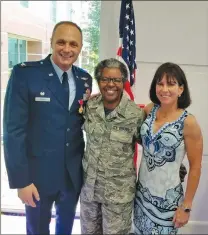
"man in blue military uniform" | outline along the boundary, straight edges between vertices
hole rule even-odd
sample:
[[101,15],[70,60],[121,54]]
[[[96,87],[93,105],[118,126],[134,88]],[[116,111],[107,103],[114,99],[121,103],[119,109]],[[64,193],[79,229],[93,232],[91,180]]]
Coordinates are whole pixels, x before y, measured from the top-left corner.
[[48,55],[44,60],[33,62],[27,62],[14,66],[11,76],[9,80],[6,94],[4,108],[4,149],[6,166],[9,180],[10,188],[18,190],[18,195],[26,207],[26,222],[27,234],[49,234],[49,227],[51,216],[51,211],[53,203],[55,203],[56,213],[56,234],[70,234],[72,229],[75,213],[77,203],[82,184],[82,160],[84,149],[84,141],[81,127],[83,123],[82,110],[82,104],[90,94],[92,83],[92,79],[90,75],[83,70],[73,65],[77,58],[82,48],[82,30],[75,24],[68,21],[64,21],[58,23],[54,28],[51,39],[52,55]]

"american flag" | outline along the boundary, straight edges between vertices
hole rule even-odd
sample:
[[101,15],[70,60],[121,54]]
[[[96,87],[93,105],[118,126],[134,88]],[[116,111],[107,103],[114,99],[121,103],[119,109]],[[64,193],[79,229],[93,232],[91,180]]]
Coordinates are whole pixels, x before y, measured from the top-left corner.
[[[133,86],[135,82],[136,68],[137,68],[135,60],[136,58],[136,42],[135,23],[133,5],[132,0],[121,0],[121,9],[120,13],[119,30],[119,47],[117,53],[118,59],[123,62],[125,63],[128,68],[129,72],[129,76],[128,81],[126,81],[124,85],[124,89],[127,93],[132,101],[133,99],[134,101],[134,96],[132,90],[132,86]],[[135,147],[134,162],[136,169],[137,167],[138,149],[138,145],[136,144],[135,143]]]
[[129,77],[128,81],[124,84],[124,88],[125,90],[128,94],[131,99],[134,100],[134,96],[132,90],[133,89],[131,89],[135,82],[136,62],[135,63],[136,55],[136,43],[135,24],[134,13],[132,0],[122,0],[121,3],[120,19],[119,24],[119,48],[117,53],[118,59],[125,63],[128,68],[129,72]]

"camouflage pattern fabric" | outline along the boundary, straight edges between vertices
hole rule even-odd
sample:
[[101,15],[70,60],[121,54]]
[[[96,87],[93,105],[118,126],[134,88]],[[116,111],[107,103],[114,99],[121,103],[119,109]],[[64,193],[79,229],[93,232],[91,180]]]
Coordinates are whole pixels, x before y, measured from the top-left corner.
[[[85,119],[84,128],[87,138],[86,149],[83,160],[84,176],[84,181],[87,186],[86,193],[89,200],[93,200],[96,195],[101,198],[103,203],[125,203],[130,202],[133,200],[135,192],[136,174],[133,159],[135,147],[135,137],[138,137],[141,125],[142,124],[144,115],[143,110],[138,107],[134,102],[130,100],[124,94],[120,103],[115,110],[106,116],[105,116],[102,98],[101,95],[88,101],[84,115]],[[96,186],[100,188],[95,195]]]
[[83,234],[90,234],[94,233],[99,234],[126,234],[130,232],[132,220],[133,201],[136,187],[136,174],[133,160],[136,138],[139,138],[140,128],[142,124],[144,116],[143,110],[139,108],[136,104],[123,95],[120,103],[117,108],[106,116],[104,110],[102,97],[101,95],[88,101],[84,114],[85,119],[84,128],[87,139],[86,148],[83,160],[84,178],[84,185],[81,192],[81,228]]
[[113,204],[101,203],[97,201],[88,201],[88,200],[83,190],[80,197],[81,206],[80,210],[81,230],[81,234],[129,234],[131,230],[132,220],[132,214],[133,202]]

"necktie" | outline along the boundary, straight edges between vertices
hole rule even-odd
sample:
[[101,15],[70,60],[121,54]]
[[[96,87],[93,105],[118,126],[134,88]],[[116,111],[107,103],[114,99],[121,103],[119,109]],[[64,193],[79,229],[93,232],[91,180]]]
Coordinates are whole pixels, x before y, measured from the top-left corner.
[[66,102],[68,106],[69,103],[69,89],[68,78],[68,74],[65,72],[64,71],[62,78],[63,76],[62,85],[62,86],[65,92]]

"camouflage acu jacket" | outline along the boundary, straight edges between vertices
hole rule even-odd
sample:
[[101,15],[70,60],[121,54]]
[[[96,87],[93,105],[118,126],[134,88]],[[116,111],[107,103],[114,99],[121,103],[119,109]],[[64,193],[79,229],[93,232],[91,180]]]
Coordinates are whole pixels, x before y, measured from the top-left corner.
[[124,95],[123,96],[120,103],[115,110],[106,116],[105,115],[104,108],[101,95],[88,101],[84,115],[85,119],[84,128],[87,139],[86,148],[83,160],[84,178],[85,185],[88,185],[88,189],[86,193],[89,199],[93,199],[95,186],[99,174],[103,176],[99,178],[99,182],[103,185],[103,198],[105,202],[122,203],[130,202],[133,198],[135,193],[136,175],[133,161],[135,141],[143,121],[143,112],[134,102],[130,100]]

